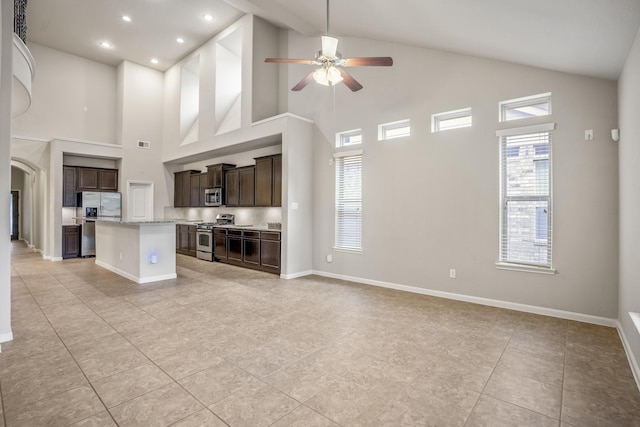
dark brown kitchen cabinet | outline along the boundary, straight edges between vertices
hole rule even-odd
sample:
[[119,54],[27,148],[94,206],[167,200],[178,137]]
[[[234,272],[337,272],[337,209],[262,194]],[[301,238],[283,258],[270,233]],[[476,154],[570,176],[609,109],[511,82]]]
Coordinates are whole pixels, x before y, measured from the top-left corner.
[[118,191],[118,170],[114,169],[107,169],[84,167],[76,167],[76,187],[77,191]]
[[272,206],[273,180],[273,158],[269,155],[268,157],[255,158],[255,206]]
[[220,261],[225,261],[228,259],[227,238],[227,230],[223,228],[214,228],[213,234],[214,246],[214,256],[215,260]]
[[226,172],[225,201],[225,205],[231,207],[235,207],[239,205],[239,169],[233,169]]
[[225,182],[226,172],[231,169],[235,168],[235,165],[221,163],[223,164],[207,165],[207,188],[225,188]]
[[98,191],[98,172],[96,168],[92,168],[76,167],[77,179],[77,191]]
[[280,231],[263,231],[234,228],[214,228],[214,256],[216,261],[232,264],[253,269],[279,274],[281,257],[280,252]]
[[243,256],[242,258],[243,264],[247,265],[251,267],[260,267],[260,233],[257,231],[244,231],[243,233],[242,246]]
[[176,252],[182,254],[195,257],[197,253],[196,248],[196,226],[194,225],[176,224]]
[[77,202],[76,193],[76,168],[68,166],[63,166],[63,196],[62,207],[75,207]]
[[[199,178],[200,173],[199,171],[191,170],[187,170],[174,173],[174,207],[192,207],[192,176],[196,174]],[[200,206],[198,193],[196,190],[195,195],[198,199],[194,206]]]
[[246,207],[251,206],[255,206],[255,166],[248,166],[246,167],[238,168],[239,176],[239,201],[238,206]]
[[189,207],[200,207],[200,174],[191,174],[190,177],[190,200]]
[[272,186],[273,190],[272,197],[272,206],[281,206],[282,202],[282,155],[277,155],[273,157],[273,181]]
[[228,261],[235,264],[241,264],[243,259],[242,256],[242,230],[229,229],[228,232],[227,239]]
[[199,192],[199,204],[198,206],[202,207],[206,207],[205,200],[205,188],[209,188],[208,181],[208,174],[206,173],[202,173],[201,175],[200,173]]
[[262,231],[260,234],[260,263],[262,270],[280,274],[281,254],[280,232]]
[[190,174],[190,207],[205,207],[205,197],[204,193],[206,188],[208,187],[207,184],[208,178],[206,173],[201,173],[197,174]]
[[112,169],[98,169],[98,185],[99,191],[111,191],[115,192],[118,191],[118,170]]
[[255,184],[255,206],[281,206],[282,166],[282,155],[275,156],[268,156],[256,158]]
[[62,242],[62,258],[65,259],[72,258],[76,258],[80,256],[80,225],[63,225]]

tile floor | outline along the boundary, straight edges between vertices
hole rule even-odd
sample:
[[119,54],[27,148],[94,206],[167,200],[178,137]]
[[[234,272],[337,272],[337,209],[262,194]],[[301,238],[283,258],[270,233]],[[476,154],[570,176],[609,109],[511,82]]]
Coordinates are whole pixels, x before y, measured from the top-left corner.
[[2,345],[0,357],[0,426],[279,426],[640,426],[640,395],[615,329],[337,281],[314,276],[286,281],[272,275],[178,256],[178,280],[138,286],[94,265],[92,260],[45,261],[19,243],[12,244],[13,341]]

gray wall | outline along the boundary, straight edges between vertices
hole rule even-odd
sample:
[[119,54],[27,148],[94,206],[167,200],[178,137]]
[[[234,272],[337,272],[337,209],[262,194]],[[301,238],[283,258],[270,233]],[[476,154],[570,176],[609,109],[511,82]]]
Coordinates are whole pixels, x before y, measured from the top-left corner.
[[33,43],[28,43],[28,47],[36,62],[36,74],[32,89],[33,100],[31,106],[27,112],[13,121],[13,135],[47,139],[58,137],[100,142],[115,143],[116,87],[116,68]]
[[[313,118],[317,127],[314,143],[313,270],[328,274],[536,306],[608,318],[617,318],[618,245],[617,144],[610,139],[610,129],[617,126],[617,95],[615,82],[443,52],[351,38],[341,38],[339,49],[345,56],[393,56],[395,65],[390,68],[370,67],[350,68],[350,72],[365,88],[354,94],[341,84],[334,90],[313,84],[300,93],[288,93],[291,112]],[[547,275],[498,270],[499,207],[498,140],[494,131],[505,126],[497,122],[499,101],[552,91],[553,115],[542,120],[519,121],[514,127],[549,121],[558,123],[553,133],[554,223],[553,262],[557,275]],[[335,132],[361,128],[364,136],[363,207],[363,252],[356,254],[334,251],[334,167],[331,163]],[[430,115],[466,107],[473,108],[473,127],[434,134],[430,132]],[[377,141],[377,124],[411,118],[412,137],[383,142]],[[303,57],[318,44],[317,38],[309,39],[289,33],[289,57]],[[304,66],[290,66],[289,89],[309,71]],[[584,129],[594,129],[595,140],[584,142]],[[457,279],[448,279],[450,268],[457,269]],[[325,262],[326,254],[333,254],[333,263]]]
[[[13,30],[13,11],[10,2],[1,2],[0,7],[0,163],[0,193],[8,195],[10,190],[10,146],[9,142],[11,134],[11,102],[12,80]],[[9,210],[9,197],[0,197],[0,343],[12,340],[11,321],[11,296]]]
[[629,316],[628,312],[640,312],[640,238],[640,171],[637,167],[640,163],[640,122],[638,118],[640,114],[640,32],[628,57],[618,85],[620,137],[619,147],[620,209],[620,247],[619,318],[623,333],[627,341],[628,347],[636,361],[636,375],[640,374],[637,363],[640,359],[640,335],[633,325]]

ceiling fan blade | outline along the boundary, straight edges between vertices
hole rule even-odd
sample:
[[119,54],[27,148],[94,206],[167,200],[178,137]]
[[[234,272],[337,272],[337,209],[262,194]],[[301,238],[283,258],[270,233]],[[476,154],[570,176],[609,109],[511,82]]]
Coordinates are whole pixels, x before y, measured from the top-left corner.
[[343,69],[340,69],[340,73],[343,79],[343,83],[351,90],[354,92],[359,90],[363,88],[363,86],[358,82],[348,73]]
[[298,83],[290,90],[295,91],[299,91],[301,90],[309,84],[313,79],[313,75],[315,71],[314,71],[310,73]]
[[322,48],[322,55],[329,58],[336,58],[338,39],[333,37],[327,36],[321,36]]
[[361,57],[359,58],[348,58],[344,60],[346,66],[393,66],[393,59],[390,57]]
[[315,64],[313,60],[298,59],[282,58],[267,58],[266,57],[265,62],[270,63],[287,63],[306,64],[310,65]]

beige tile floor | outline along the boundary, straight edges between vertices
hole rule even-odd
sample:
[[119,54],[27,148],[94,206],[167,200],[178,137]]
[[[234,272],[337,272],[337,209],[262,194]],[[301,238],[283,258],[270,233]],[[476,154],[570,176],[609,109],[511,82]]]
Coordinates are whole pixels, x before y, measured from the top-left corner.
[[178,256],[178,279],[139,286],[94,265],[93,260],[44,261],[19,243],[14,243],[12,257],[13,341],[2,345],[0,357],[0,426],[164,426],[590,426],[640,426],[640,396],[615,329],[337,281],[314,276],[286,281],[272,275]]

